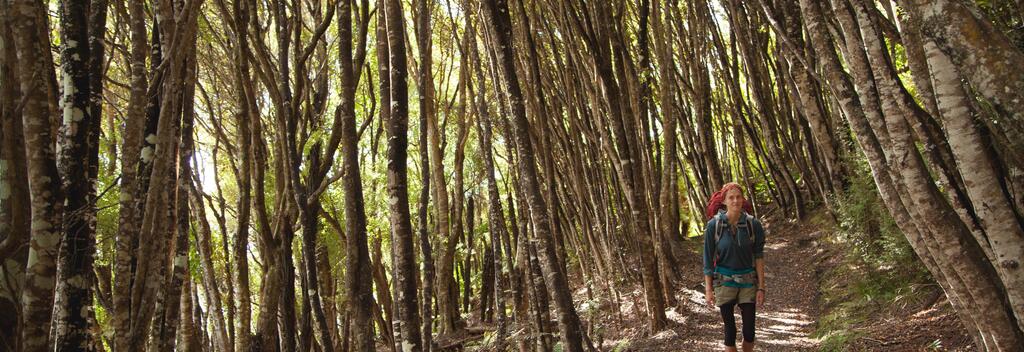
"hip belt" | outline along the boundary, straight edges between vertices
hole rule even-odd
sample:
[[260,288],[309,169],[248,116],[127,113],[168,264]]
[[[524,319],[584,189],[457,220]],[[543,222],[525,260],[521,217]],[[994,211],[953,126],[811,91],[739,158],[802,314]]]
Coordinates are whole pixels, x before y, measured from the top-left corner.
[[743,274],[728,275],[716,272],[713,275],[713,282],[715,286],[719,285],[726,282],[731,282],[739,284],[757,284],[757,276],[756,272],[751,272]]

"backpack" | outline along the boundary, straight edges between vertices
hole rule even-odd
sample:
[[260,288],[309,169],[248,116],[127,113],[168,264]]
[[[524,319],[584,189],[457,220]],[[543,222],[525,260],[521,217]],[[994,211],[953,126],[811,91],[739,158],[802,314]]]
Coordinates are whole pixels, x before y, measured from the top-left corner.
[[[719,191],[715,191],[710,198],[705,212],[706,220],[709,220],[715,216],[720,210],[725,208],[724,199],[725,201],[725,192]],[[754,213],[752,204],[747,200],[745,199],[742,207],[744,211],[750,214]]]

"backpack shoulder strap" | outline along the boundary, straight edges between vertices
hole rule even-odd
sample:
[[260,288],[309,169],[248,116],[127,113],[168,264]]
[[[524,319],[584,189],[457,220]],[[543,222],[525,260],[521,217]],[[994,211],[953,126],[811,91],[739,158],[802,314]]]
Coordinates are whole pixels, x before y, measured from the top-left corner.
[[722,222],[720,218],[716,216],[712,219],[715,221],[714,240],[713,263],[713,268],[717,269],[718,251],[718,245],[720,241],[722,234],[722,230],[723,226]]
[[715,223],[715,230],[714,235],[715,245],[716,249],[720,241],[722,234],[722,230],[724,226],[723,221],[722,223],[721,219],[716,216],[714,219]]
[[755,241],[756,235],[754,226],[755,219],[753,215],[747,214],[746,215],[747,229],[750,242],[751,240],[751,254],[753,258],[754,245],[753,244],[757,242]]

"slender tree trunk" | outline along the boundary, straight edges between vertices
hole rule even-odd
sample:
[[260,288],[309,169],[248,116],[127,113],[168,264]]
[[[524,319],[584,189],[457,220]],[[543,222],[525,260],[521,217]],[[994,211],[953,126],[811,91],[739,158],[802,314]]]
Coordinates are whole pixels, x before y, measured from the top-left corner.
[[55,347],[59,349],[76,349],[87,350],[91,346],[88,325],[92,305],[91,286],[92,264],[95,245],[94,229],[90,226],[96,211],[91,200],[94,186],[90,182],[88,175],[91,147],[99,136],[92,136],[93,112],[89,105],[91,97],[89,27],[88,2],[61,2],[60,10],[61,24],[61,68],[64,85],[62,100],[63,123],[61,127],[59,167],[65,195],[64,204],[66,211],[64,215],[59,260],[57,271],[58,278],[54,305]]
[[[502,239],[507,237],[507,230],[495,174],[494,158],[492,152],[492,133],[490,112],[486,103],[484,89],[475,95],[473,81],[469,81],[467,89],[470,96],[475,97],[474,105],[477,111],[476,124],[483,162],[483,169],[487,179],[488,220],[494,263],[494,295],[495,303],[494,308],[497,313],[497,330],[495,340],[495,349],[499,351],[504,350],[508,332],[505,311],[504,277],[510,268],[506,268],[502,259]],[[483,86],[485,81],[481,67],[482,63],[479,57],[474,25],[471,16],[467,16],[467,33],[474,33],[468,50],[476,80]],[[506,252],[505,256],[511,256],[511,252]]]
[[[278,331],[276,323],[281,296],[277,291],[281,285],[279,272],[282,265],[274,250],[282,239],[275,237],[276,224],[272,224],[268,212],[265,190],[266,172],[270,167],[267,163],[267,149],[264,141],[263,125],[260,118],[254,117],[251,121],[252,131],[253,169],[253,204],[259,231],[258,242],[263,263],[264,272],[261,279],[259,312],[253,339],[250,342],[252,346],[251,350],[266,351],[274,351],[278,349]],[[283,216],[284,209],[278,209],[277,213]],[[277,191],[279,198],[281,192]]]
[[655,236],[658,250],[659,272],[666,298],[666,304],[673,305],[675,290],[674,282],[675,278],[674,257],[671,244],[682,236],[679,232],[679,214],[675,204],[679,201],[678,192],[678,179],[676,158],[678,150],[676,142],[677,134],[677,114],[675,109],[674,92],[676,88],[671,69],[674,64],[672,53],[672,45],[667,36],[668,12],[675,4],[671,2],[666,2],[664,15],[660,1],[653,1],[653,30],[655,38],[655,54],[658,64],[658,74],[661,78],[659,85],[659,94],[664,135],[664,148],[663,153],[660,197],[658,201],[660,205],[659,219],[660,235]]
[[[16,108],[21,99],[21,87],[18,76],[20,72],[10,18],[14,16],[0,16],[0,49],[0,189],[7,190],[0,192],[0,316],[9,317],[0,324],[0,345],[7,346],[13,350],[20,350],[21,310],[21,284],[26,274],[25,266],[28,256],[28,244],[30,237],[31,207],[23,126],[23,111]],[[9,1],[0,1],[0,12],[13,14]]]
[[[841,186],[843,183],[841,166],[839,162],[839,149],[833,135],[829,130],[830,126],[827,120],[821,99],[820,90],[813,79],[810,72],[815,68],[807,68],[803,59],[789,59],[789,72],[792,77],[795,86],[797,95],[794,99],[798,99],[801,110],[808,120],[815,145],[821,152],[826,162],[826,167],[830,174],[833,186]],[[801,33],[801,27],[800,16],[787,16],[783,24],[785,33],[779,34],[786,37],[786,42],[794,46],[793,50],[804,47],[804,42]]]
[[[280,91],[282,98],[279,102],[284,108],[280,117],[286,118],[283,124],[289,166],[288,183],[302,229],[301,285],[303,289],[302,296],[302,328],[298,333],[299,347],[303,350],[309,350],[315,337],[322,349],[329,352],[334,348],[330,338],[320,294],[319,276],[317,272],[316,251],[319,229],[319,216],[321,212],[320,189],[327,186],[328,182],[324,178],[333,158],[338,132],[332,132],[326,152],[321,154],[321,141],[314,142],[308,151],[306,164],[307,174],[303,182],[301,157],[305,150],[301,147],[297,138],[306,138],[306,124],[301,131],[297,130],[299,124],[315,122],[310,116],[323,116],[326,96],[326,80],[318,77],[313,83],[307,75],[307,64],[310,56],[324,45],[323,36],[338,6],[329,7],[326,17],[317,6],[308,10],[316,24],[313,37],[305,46],[301,41],[303,25],[301,3],[297,2],[292,5],[294,11],[290,20],[282,29],[281,33],[291,32],[293,42],[279,48],[278,56],[284,58],[289,45],[293,50],[294,72],[296,92],[292,94],[290,85],[284,82],[290,78],[282,79]],[[288,77],[289,68],[282,60],[281,77]],[[350,72],[345,84],[355,86],[353,76]],[[277,19],[284,19],[284,9],[278,8]],[[291,296],[292,285],[285,285],[286,295]],[[322,51],[316,58],[325,61]],[[349,44],[348,57],[351,62],[351,45]],[[285,272],[286,279],[294,274]],[[347,38],[351,44],[351,33]],[[349,20],[348,33],[351,27]]]
[[439,236],[444,244],[441,251],[435,276],[435,292],[442,333],[454,332],[460,320],[457,298],[456,282],[454,276],[455,249],[459,239],[453,229],[450,218],[451,212],[449,205],[441,142],[442,135],[436,114],[433,75],[433,61],[431,11],[434,3],[430,0],[421,0],[416,2],[416,41],[420,56],[418,86],[420,93],[420,113],[427,117],[427,131],[429,156],[431,181],[433,188],[432,198],[435,204],[435,218]]
[[[96,0],[90,2],[89,20],[90,32],[89,42],[90,50],[89,66],[90,74],[90,88],[89,107],[92,120],[90,127],[88,180],[91,186],[89,196],[91,209],[96,209],[97,199],[97,192],[96,188],[99,178],[101,122],[103,118],[104,81],[109,67],[106,63],[106,35],[108,0]],[[103,350],[102,330],[96,319],[95,313],[87,317],[87,324],[93,350]],[[95,238],[98,222],[95,210],[91,210],[89,227]],[[108,155],[112,159],[117,159],[116,140],[111,132],[110,145],[112,149]],[[111,173],[115,172],[116,162],[109,162]],[[90,281],[96,282],[95,273],[89,272]],[[108,313],[112,307],[107,305]]]
[[340,340],[338,332],[337,320],[339,315],[336,299],[337,295],[336,285],[335,281],[336,277],[332,268],[332,261],[328,248],[323,242],[319,242],[317,249],[317,264],[318,268],[317,272],[320,276],[320,291],[324,301],[324,311],[328,326],[328,332],[334,345],[332,348],[338,351],[338,345],[344,342]]
[[572,301],[567,280],[563,274],[564,270],[559,268],[553,240],[549,231],[549,216],[543,203],[529,131],[529,123],[526,117],[522,95],[514,64],[514,50],[512,46],[512,35],[507,3],[503,0],[489,0],[484,2],[485,10],[489,15],[498,47],[496,51],[500,73],[509,96],[513,114],[513,130],[519,158],[518,168],[528,203],[535,233],[540,245],[539,249],[541,262],[549,293],[555,304],[555,310],[558,317],[562,343],[565,350],[573,352],[583,352],[582,332],[579,319]]
[[174,251],[169,253],[172,260],[165,284],[160,293],[163,297],[164,306],[155,317],[154,324],[151,333],[150,349],[167,351],[173,349],[180,316],[179,312],[182,293],[182,282],[187,279],[189,245],[188,236],[190,230],[191,220],[189,216],[189,191],[191,183],[191,161],[194,148],[194,113],[192,103],[194,99],[196,76],[195,60],[189,59],[186,76],[187,82],[183,92],[182,123],[182,136],[179,145],[179,171],[176,193],[176,217],[174,243]]
[[[931,81],[931,76],[923,46],[923,36],[920,31],[920,24],[905,13],[900,16],[902,42],[906,52],[907,63],[913,73],[912,78],[918,95],[926,113],[914,113],[916,118],[912,125],[922,141],[924,149],[931,165],[939,180],[944,183],[944,188],[948,188],[947,194],[958,213],[974,232],[980,231],[980,226],[971,204],[966,203],[966,195],[962,177],[955,166],[955,161],[947,139],[943,135],[942,130],[936,119],[940,115]],[[914,102],[914,98],[904,89],[904,101]],[[986,254],[991,252],[986,249]],[[923,133],[917,131],[923,129]]]
[[259,117],[248,110],[251,104],[248,98],[256,94],[250,90],[249,62],[243,49],[249,45],[247,36],[250,18],[249,0],[235,0],[233,3],[236,45],[234,55],[237,65],[234,71],[234,78],[236,82],[238,111],[236,112],[237,144],[241,159],[236,181],[238,185],[237,224],[232,251],[233,260],[236,264],[235,277],[228,280],[234,280],[235,296],[237,300],[237,317],[235,329],[235,346],[232,346],[236,352],[248,352],[250,347],[251,311],[248,254],[252,183],[251,178],[252,158],[254,154],[252,141],[254,137],[250,127],[252,119]]
[[[939,182],[946,185],[948,198],[960,218],[971,230],[972,234],[988,257],[993,259],[991,246],[985,240],[972,205],[967,199],[959,174],[956,170],[952,155],[947,142],[940,142],[941,137],[937,126],[933,132],[925,123],[935,120],[916,103],[903,86],[891,64],[888,53],[879,34],[865,7],[859,4],[849,7],[844,4],[836,4],[836,12],[840,21],[849,32],[847,49],[851,56],[850,60],[856,65],[870,66],[871,75],[877,83],[871,86],[877,88],[877,96],[881,99],[879,103],[884,109],[884,102],[891,101],[900,113],[908,117],[908,121],[920,121],[921,123],[911,123],[919,140],[923,141],[925,154]],[[913,32],[917,30],[912,26],[905,33]],[[855,12],[858,19],[854,20]]]
[[[665,312],[665,301],[661,279],[657,265],[652,239],[655,232],[651,230],[649,219],[652,213],[647,198],[646,186],[642,179],[640,169],[642,162],[635,136],[637,129],[628,110],[628,101],[624,101],[620,95],[627,93],[614,79],[608,51],[607,44],[601,42],[611,40],[596,38],[599,42],[591,45],[601,80],[604,85],[605,97],[608,104],[610,125],[617,155],[616,162],[621,165],[616,168],[618,179],[627,202],[630,213],[627,217],[639,243],[639,252],[642,268],[642,279],[645,292],[648,328],[653,333],[661,330],[667,323]],[[713,133],[710,129],[704,131],[708,141],[713,141]],[[707,126],[711,127],[710,119],[712,111],[706,111]],[[722,180],[722,174],[714,173],[713,179]],[[610,26],[605,24],[604,30],[611,32]],[[709,151],[715,146],[709,143]]]
[[[537,250],[535,243],[526,238],[528,236],[524,233],[523,239],[524,243],[523,247],[528,257],[526,265],[528,286],[531,298],[529,302],[532,310],[532,314],[531,321],[534,331],[539,337],[536,341],[539,350],[545,352],[552,352],[555,344],[548,322],[550,321],[550,300],[546,293],[548,290],[548,286],[545,281],[539,261]],[[521,208],[520,211],[527,211]]]
[[205,289],[205,300],[210,308],[209,311],[212,334],[216,337],[217,348],[227,349],[227,330],[222,312],[223,302],[213,261],[212,246],[212,233],[210,225],[205,216],[206,212],[202,196],[202,190],[197,171],[190,191],[191,205],[198,228],[196,232],[196,249],[199,259],[202,285]]
[[[466,220],[465,241],[467,248],[465,256],[464,269],[462,273],[463,285],[463,298],[462,303],[464,311],[468,312],[472,311],[471,299],[473,290],[472,289],[473,242],[474,231],[472,230],[474,226],[474,201],[472,193],[467,199],[466,205],[465,222]],[[480,306],[483,306],[484,297],[481,291]],[[483,321],[484,315],[482,314],[478,317]]]
[[[426,47],[418,47],[421,57],[417,79],[417,88],[419,92],[420,112],[419,123],[420,129],[419,140],[421,180],[422,186],[418,211],[418,224],[424,264],[423,285],[420,293],[423,300],[422,305],[422,347],[424,351],[433,351],[433,297],[435,289],[435,272],[433,255],[428,233],[428,206],[431,193],[431,150],[427,147],[430,142],[430,107],[432,107],[432,80],[429,76],[431,59],[428,53],[430,40],[429,12],[427,6],[427,0],[422,0],[414,4],[417,16],[414,21],[417,44],[423,43]],[[389,44],[387,60],[397,60],[396,55],[405,56],[405,44]],[[389,43],[404,43],[404,30],[393,29],[387,32]],[[405,77],[405,61],[399,67],[401,73],[394,72],[395,68],[391,68],[387,75],[397,74],[401,77]],[[390,18],[384,16],[390,20],[404,28],[404,21],[399,21],[400,18]],[[395,6],[397,13],[401,13],[400,4],[387,2],[387,6]],[[402,41],[392,42],[392,30],[396,38]],[[390,90],[386,95],[382,91],[382,97],[390,97]],[[388,22],[388,29],[391,29],[392,22]],[[379,29],[378,35],[385,34]],[[392,49],[400,52],[391,53]],[[401,87],[396,83],[395,88]]]
[[178,337],[176,342],[176,346],[182,346],[181,350],[187,352],[199,351],[195,317],[194,318],[193,295],[192,290],[193,284],[190,278],[183,283],[182,292],[180,302],[180,316],[181,326],[178,330]]
[[45,78],[52,74],[52,63],[42,59],[48,50],[49,36],[41,37],[40,29],[46,26],[45,18],[40,17],[42,4],[31,1],[14,1],[11,8],[11,26],[19,63],[17,75],[23,98],[22,117],[26,148],[29,192],[31,196],[31,216],[32,222],[29,245],[29,259],[22,293],[21,342],[23,351],[42,351],[50,348],[49,335],[55,283],[57,253],[60,240],[60,224],[64,215],[63,192],[56,163],[56,155],[52,144],[51,115],[46,90],[51,89]]
[[[271,252],[277,245],[278,239],[268,240],[266,245],[262,246],[261,251],[265,250],[269,252],[263,255],[265,270],[262,279],[259,317],[254,335],[257,339],[252,341],[253,350],[264,351],[276,351],[282,348],[278,346],[279,340],[278,336],[277,315],[283,309],[279,308],[282,296],[278,291],[282,285],[280,272],[283,265],[277,255]],[[259,185],[263,182],[255,182]],[[257,200],[257,204],[262,203]],[[259,180],[258,176],[255,180]]]
[[[323,351],[329,352],[333,350],[333,343],[328,332],[328,328],[320,293],[320,287],[316,252],[319,229],[319,216],[321,209],[319,197],[315,195],[302,196],[305,208],[301,213],[302,232],[303,274],[305,278],[306,285],[304,293],[310,309],[304,309],[305,319],[311,323],[316,323],[315,332],[311,324],[306,330],[304,338],[310,339],[315,334],[320,347]],[[309,154],[310,162],[308,167],[312,170],[319,170],[321,166],[319,144],[315,144]],[[322,180],[318,179],[316,172],[312,172],[306,186],[320,184]]]
[[[391,211],[392,236],[396,243],[396,290],[399,303],[398,315],[403,322],[399,325],[402,339],[401,346],[403,352],[431,350],[429,303],[424,304],[424,322],[422,346],[420,336],[419,315],[417,309],[415,257],[407,190],[407,165],[408,95],[404,21],[401,2],[395,0],[383,0],[384,9],[385,31],[378,30],[378,40],[384,40],[380,35],[386,33],[388,60],[387,96],[389,104],[386,122],[388,134],[388,183]],[[425,224],[426,198],[421,198],[420,215],[420,233],[422,241],[426,242]],[[424,301],[429,302],[430,290],[423,290]],[[429,261],[429,249],[424,249],[424,260]],[[421,63],[421,76],[424,66],[429,72],[429,67]],[[431,280],[429,271],[424,280]],[[421,155],[424,145],[420,143]],[[425,136],[421,136],[422,143]]]
[[148,45],[143,2],[128,2],[128,13],[131,36],[130,67],[131,75],[130,92],[123,138],[121,170],[121,195],[118,225],[118,233],[115,240],[114,279],[112,295],[114,311],[111,317],[111,329],[114,333],[112,348],[116,350],[127,349],[127,340],[130,329],[131,293],[133,282],[134,261],[140,227],[141,212],[140,205],[144,198],[140,191],[148,187],[149,172],[152,160],[152,150],[146,139],[151,133],[155,134],[156,118],[146,112],[148,79],[146,61]]
[[[417,352],[429,349],[429,337],[421,340],[420,319],[416,288],[417,270],[415,250],[415,242],[412,231],[408,189],[407,161],[408,157],[408,93],[405,48],[403,44],[392,46],[388,44],[388,62],[387,95],[381,95],[396,103],[383,106],[387,113],[388,151],[387,176],[390,213],[391,234],[395,256],[395,290],[398,309],[395,313],[398,318],[396,324],[401,336],[401,352]],[[421,236],[426,236],[425,227],[426,198],[422,198],[420,210],[421,222]],[[403,34],[398,31],[389,31],[387,39],[378,36],[378,40],[391,40],[393,34],[400,44]],[[385,16],[388,20],[387,25],[400,25],[404,22],[399,18],[389,18]],[[394,7],[400,12],[400,5],[397,1],[393,3],[389,1],[387,11]],[[429,290],[424,290],[425,301],[429,302]],[[429,251],[425,251],[425,260],[429,260]],[[423,334],[430,335],[429,329],[424,329]],[[429,316],[425,326],[430,327]],[[425,144],[420,144],[422,150]]]
[[494,322],[494,284],[495,280],[494,275],[494,254],[490,247],[487,247],[485,242],[484,254],[482,255],[481,274],[481,288],[479,298],[479,304],[477,308],[478,315],[481,322],[489,323]]
[[[525,101],[528,116],[541,116],[548,115],[550,110],[547,101],[544,87],[542,83],[544,78],[540,69],[540,56],[537,49],[535,27],[531,25],[530,17],[522,2],[518,2],[518,9],[521,14],[519,25],[523,30],[523,39],[526,45],[529,68],[524,75],[524,94],[528,97]],[[565,252],[563,236],[558,217],[558,196],[556,191],[557,179],[554,169],[554,156],[549,153],[539,155],[538,165],[540,173],[544,198],[548,213],[551,214],[551,233],[555,241],[558,266],[564,270],[565,266]],[[537,132],[531,132],[531,135],[536,135],[535,140],[540,150],[549,150],[554,151],[551,138],[552,130],[550,121],[536,120],[534,126]]]
[[394,321],[393,310],[394,304],[392,298],[394,297],[391,292],[387,277],[387,269],[384,264],[382,251],[380,248],[381,238],[373,238],[373,241],[370,258],[371,278],[374,290],[373,297],[375,297],[373,304],[374,315],[377,321],[377,336],[380,336],[387,346],[397,347],[394,340]]

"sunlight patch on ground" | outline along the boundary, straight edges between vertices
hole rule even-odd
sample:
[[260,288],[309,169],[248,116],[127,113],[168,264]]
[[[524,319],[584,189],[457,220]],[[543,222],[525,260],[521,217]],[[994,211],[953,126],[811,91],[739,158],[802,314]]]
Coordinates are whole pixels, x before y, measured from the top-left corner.
[[794,326],[804,327],[813,323],[807,319],[806,315],[801,314],[783,313],[767,313],[758,318],[760,319],[769,320],[787,325]]
[[804,347],[818,343],[818,340],[808,338],[787,336],[780,339],[767,338],[767,339],[762,338],[758,338],[757,342],[777,347],[785,346],[790,347]]
[[653,336],[649,339],[656,341],[661,341],[678,338],[682,337],[675,331],[673,330],[664,330]]
[[767,331],[769,336],[770,335],[780,334],[784,335],[797,336],[802,335],[800,331],[798,331],[795,327],[791,326],[783,325],[773,325],[766,328],[758,329],[761,330]]
[[768,242],[765,246],[767,248],[771,250],[778,250],[783,249],[789,247],[790,243],[788,241],[786,242],[781,241],[773,242],[765,241]]
[[671,321],[681,324],[685,324],[689,318],[685,315],[681,314],[676,310],[678,309],[674,307],[666,311],[666,318]]

